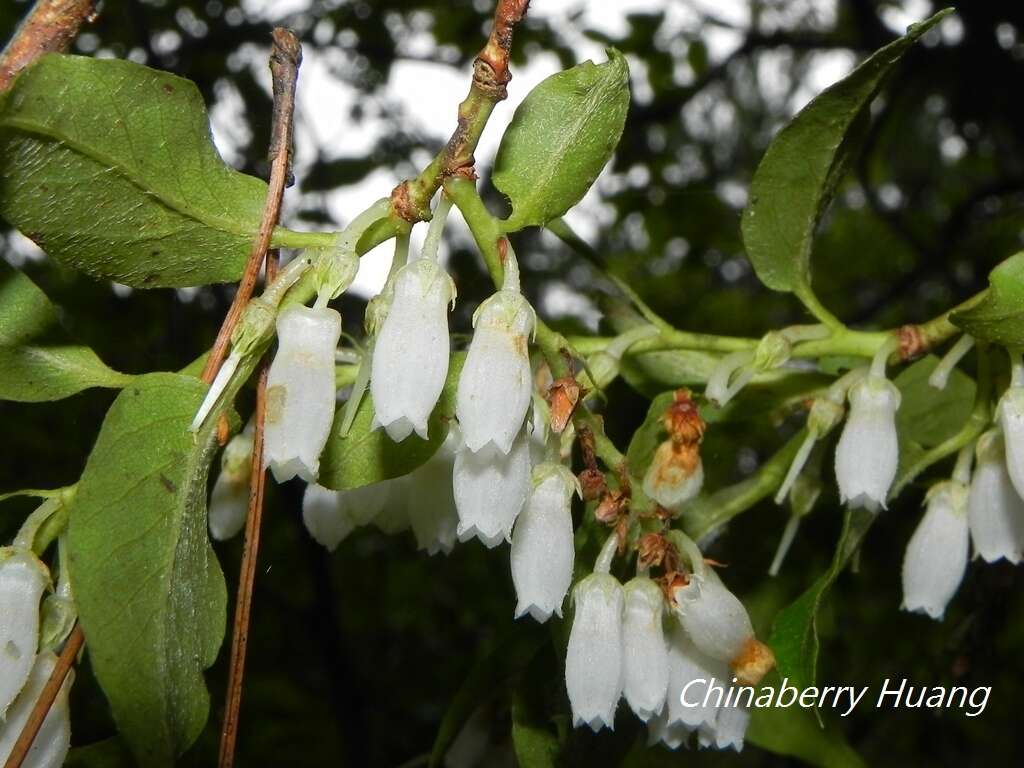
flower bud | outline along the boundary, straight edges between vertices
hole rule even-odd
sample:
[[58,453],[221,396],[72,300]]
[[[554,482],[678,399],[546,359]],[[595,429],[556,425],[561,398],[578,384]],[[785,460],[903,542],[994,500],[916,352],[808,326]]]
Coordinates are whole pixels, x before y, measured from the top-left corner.
[[675,589],[674,593],[679,621],[700,652],[730,665],[741,682],[755,684],[774,666],[774,658],[768,648],[756,639],[748,613],[740,600],[723,585],[717,573],[708,567],[702,578],[693,573],[686,585]]
[[603,727],[613,728],[616,707],[623,689],[623,627],[624,595],[622,585],[611,574],[595,572],[580,581],[573,593],[575,611],[567,648],[565,672],[567,691],[573,715],[574,727],[585,724],[595,731]]
[[506,456],[495,445],[488,445],[477,452],[466,449],[459,452],[455,459],[453,478],[454,497],[459,516],[458,535],[460,541],[466,541],[475,536],[491,549],[503,540],[510,540],[514,522],[524,505],[531,488],[531,473],[529,441],[522,429]]
[[955,593],[965,573],[968,558],[969,538],[966,510],[968,491],[963,484],[951,480],[937,484],[929,491],[926,501],[926,511],[908,544],[903,562],[902,577],[904,598],[902,608],[908,611],[924,612],[934,619],[941,619],[948,603]]
[[863,507],[873,510],[886,507],[886,498],[896,474],[898,462],[898,441],[894,417],[901,401],[900,391],[883,376],[870,375],[852,387],[849,394],[850,412],[836,450],[835,469],[841,500],[852,508]]
[[[70,688],[74,679],[74,671],[69,671],[68,675],[57,694],[22,764],[26,768],[58,768],[63,765],[70,747],[70,719],[68,699]],[[7,761],[37,701],[57,664],[57,656],[51,651],[45,651],[38,654],[31,669],[31,673],[20,694],[8,711],[5,721],[0,721],[0,765]]]
[[700,652],[688,634],[678,622],[673,622],[669,635],[667,648],[669,679],[667,690],[668,725],[681,724],[691,729],[714,724],[717,714],[719,701],[716,696],[707,694],[713,683],[721,684],[728,679],[728,668],[721,662]]
[[968,521],[976,555],[981,557],[987,562],[994,562],[1004,558],[1014,564],[1019,563],[1024,555],[1024,502],[1013,486],[1007,471],[1003,437],[998,431],[993,430],[981,436],[976,449],[977,463],[970,485],[968,504]]
[[208,510],[208,523],[211,536],[216,540],[221,541],[235,537],[244,526],[248,512],[253,440],[252,432],[246,430],[233,437],[225,448],[221,457],[221,470],[214,484]]
[[5,717],[5,713],[28,679],[36,656],[39,638],[41,597],[50,580],[46,566],[29,551],[12,547],[0,548],[0,722]]
[[517,596],[516,619],[528,612],[537,621],[546,621],[553,612],[561,617],[564,597],[571,583],[574,560],[574,548],[571,503],[572,493],[578,490],[571,472],[560,465],[548,463],[538,467],[533,476],[533,487],[525,505],[516,522],[512,538],[510,560],[513,581]]
[[456,454],[462,444],[461,436],[456,425],[452,424],[445,441],[430,459],[410,474],[406,497],[408,516],[419,549],[424,550],[430,555],[451,552],[455,544],[458,520],[453,489],[453,473]]
[[662,624],[664,599],[660,588],[650,578],[637,576],[624,586],[625,608],[623,627],[623,655],[624,695],[633,712],[643,721],[647,721],[663,709],[668,683],[668,658]]
[[520,432],[531,400],[533,383],[528,351],[528,340],[536,321],[534,310],[517,290],[500,290],[482,303],[474,315],[474,333],[458,384],[456,412],[466,445],[474,453],[491,443],[506,455],[510,451],[514,439]]
[[446,272],[433,260],[421,258],[410,262],[399,271],[395,278],[393,301],[375,341],[372,360],[371,381],[375,425],[383,426],[394,441],[401,441],[414,431],[423,439],[428,439],[428,419],[440,396],[448,370],[450,345],[448,330],[448,306],[455,298],[454,284]]
[[1019,496],[1024,497],[1024,386],[1013,386],[1006,390],[1001,399],[997,410],[1004,435],[1006,465],[1011,481]]
[[335,377],[335,352],[341,332],[341,316],[333,309],[290,306],[280,313],[277,323],[279,347],[267,376],[264,457],[264,467],[269,467],[278,483],[288,480],[297,475],[308,482],[315,482],[319,468],[319,459],[332,425],[336,400]]
[[652,462],[643,479],[643,489],[647,495],[668,509],[676,511],[686,502],[695,497],[701,489],[704,477],[699,443],[668,440],[662,442],[656,450]]

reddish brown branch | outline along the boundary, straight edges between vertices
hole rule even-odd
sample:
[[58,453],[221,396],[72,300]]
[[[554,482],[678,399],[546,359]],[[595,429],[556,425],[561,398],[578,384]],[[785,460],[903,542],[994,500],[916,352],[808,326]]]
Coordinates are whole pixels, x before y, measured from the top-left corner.
[[20,768],[30,749],[84,642],[84,637],[80,626],[77,622],[66,642],[55,667],[34,706],[3,768]]
[[475,64],[475,68],[483,64],[491,71],[484,76],[495,86],[500,89],[499,101],[507,97],[505,87],[511,78],[508,65],[514,29],[526,14],[530,0],[500,0],[495,11],[494,24],[487,43],[478,55]]
[[[254,582],[258,556],[266,476],[263,460],[267,368],[265,364],[260,372],[257,392],[249,503],[233,626],[225,715],[222,727],[219,760],[219,768],[230,768],[233,764],[238,731]],[[276,276],[278,260],[276,252],[267,253],[273,228],[277,223],[285,185],[289,182],[295,92],[302,47],[290,31],[279,28],[273,32],[274,41],[270,63],[273,79],[274,107],[271,146],[271,176],[260,236],[246,271],[252,278],[244,301],[239,303],[237,295],[231,309],[238,311],[232,321],[230,311],[221,330],[224,340],[221,350],[221,361],[231,330],[249,297],[264,255],[267,254],[266,278],[268,283]],[[220,364],[219,360],[209,376],[211,381]]]
[[257,238],[252,248],[235,296],[218,334],[201,377],[207,384],[212,382],[225,358],[232,333],[246,305],[251,297],[259,272],[270,245],[273,231],[278,224],[283,193],[291,178],[291,136],[294,111],[295,86],[301,61],[301,46],[293,33],[282,28],[273,30],[273,44],[270,60],[274,95],[273,125],[270,149],[271,170],[265,207]]
[[0,92],[7,90],[16,74],[45,53],[66,51],[84,21],[92,19],[97,0],[38,0],[0,56]]

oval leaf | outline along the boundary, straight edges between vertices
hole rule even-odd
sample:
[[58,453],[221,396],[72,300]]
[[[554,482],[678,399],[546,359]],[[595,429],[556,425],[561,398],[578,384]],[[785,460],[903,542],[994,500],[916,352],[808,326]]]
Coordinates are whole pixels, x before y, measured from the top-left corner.
[[745,248],[759,278],[768,288],[807,295],[810,285],[809,263],[814,232],[867,125],[867,108],[891,70],[910,46],[952,11],[948,8],[925,21],[910,27],[906,35],[877,51],[846,77],[825,90],[796,115],[773,139],[756,171],[750,187],[749,203],[743,213],[741,229]]
[[0,214],[61,263],[95,276],[138,287],[187,286],[238,279],[259,224],[266,188],[262,181],[234,171],[223,162],[212,142],[206,110],[198,89],[190,81],[127,61],[96,59],[50,54],[22,73],[0,103]]
[[58,312],[56,307],[36,284],[20,271],[12,267],[0,257],[0,346],[14,346],[39,338],[56,326],[58,321]]
[[492,180],[496,188],[508,198],[513,210],[503,227],[506,232],[543,224],[562,215],[583,197],[612,155],[622,133],[629,102],[628,66],[624,57],[613,49],[609,49],[609,61],[599,65],[588,61],[546,79],[536,86],[518,107],[498,149]]
[[1024,252],[1020,252],[1003,261],[989,275],[990,286],[979,303],[969,309],[955,312],[951,315],[952,322],[966,332],[977,338],[1011,348],[1024,348]]
[[88,388],[99,387],[119,388],[127,385],[133,377],[113,370],[104,364],[92,349],[84,346],[69,346],[44,347],[0,347],[0,399],[22,402],[41,402],[63,399]]
[[218,419],[212,416],[202,432],[194,437],[187,429],[207,389],[199,380],[176,374],[159,373],[142,377],[120,394],[109,411],[83,473],[70,513],[69,539],[70,571],[92,667],[109,701],[120,732],[142,766],[168,766],[198,737],[206,722],[210,703],[201,671],[213,664],[223,638],[226,619],[226,585],[206,533],[206,493],[209,464],[217,447],[213,432]]
[[359,487],[408,474],[430,458],[446,439],[449,422],[454,418],[456,388],[465,358],[465,353],[459,352],[452,355],[445,385],[438,402],[428,422],[429,440],[424,440],[413,434],[399,443],[394,442],[383,429],[372,429],[373,409],[371,395],[367,392],[360,403],[348,434],[342,437],[343,408],[337,408],[329,439],[321,456],[318,483],[330,489],[341,490]]

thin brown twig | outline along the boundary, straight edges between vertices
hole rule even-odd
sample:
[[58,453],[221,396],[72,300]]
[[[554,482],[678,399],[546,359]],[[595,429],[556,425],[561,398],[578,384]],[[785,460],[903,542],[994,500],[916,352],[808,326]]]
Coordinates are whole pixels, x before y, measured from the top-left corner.
[[[257,393],[249,504],[234,618],[225,714],[221,734],[219,768],[229,768],[233,765],[237,739],[255,573],[258,555],[266,475],[263,460],[267,368],[265,363],[260,372]],[[267,199],[257,247],[250,262],[253,284],[265,253],[267,262],[266,277],[268,284],[276,274],[278,261],[276,252],[267,253],[273,228],[277,223],[285,184],[290,182],[290,169],[295,92],[302,47],[290,31],[278,28],[273,31],[273,45],[270,64],[272,73],[274,98],[273,129],[270,147],[271,173]],[[231,316],[230,310],[222,330],[222,336]],[[237,322],[243,303],[233,322]]]
[[273,83],[273,126],[270,147],[271,169],[266,202],[259,230],[234,298],[212,348],[201,377],[207,384],[212,382],[225,358],[232,333],[252,293],[279,218],[284,189],[291,181],[291,128],[294,111],[295,84],[301,59],[301,44],[291,31],[277,27],[273,32],[273,45],[270,58]]
[[97,0],[38,0],[0,55],[0,92],[7,90],[14,78],[19,72],[45,53],[61,52],[67,49],[77,33],[82,23],[93,18]]
[[3,768],[20,768],[29,751],[81,648],[84,642],[84,636],[77,622],[66,641],[55,667],[34,706]]

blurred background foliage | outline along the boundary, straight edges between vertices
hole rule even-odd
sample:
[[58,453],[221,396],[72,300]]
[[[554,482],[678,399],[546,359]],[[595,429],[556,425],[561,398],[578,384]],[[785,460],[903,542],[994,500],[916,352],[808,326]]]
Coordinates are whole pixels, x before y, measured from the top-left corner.
[[[565,735],[564,765],[787,765],[793,760],[749,747],[740,755],[643,750],[643,731],[622,711],[615,733],[570,732],[557,648],[566,629],[514,621],[507,549],[460,544],[449,558],[417,554],[411,538],[358,530],[332,557],[308,538],[298,515],[301,488],[290,483],[271,491],[256,596],[238,762],[242,765],[422,765],[453,699],[474,715],[450,756],[451,765],[514,765],[510,717]],[[600,255],[600,268],[582,261],[547,234],[524,232],[515,245],[526,263],[525,289],[544,308],[553,289],[570,309],[559,321],[564,331],[580,330],[614,291],[607,273],[623,278],[660,314],[681,328],[754,336],[807,318],[793,298],[761,288],[744,256],[738,227],[746,186],[773,133],[820,87],[823,68],[840,66],[833,78],[898,34],[899,24],[925,17],[945,4],[926,0],[755,0],[627,3],[619,25],[591,24],[614,4],[563,2],[559,25],[540,15],[529,17],[514,43],[514,72],[533,57],[554,54],[563,67],[580,60],[580,40],[615,46],[630,57],[635,96],[618,154],[588,200],[585,233]],[[1024,44],[1024,4],[964,1],[955,17],[908,54],[876,105],[868,143],[824,222],[815,250],[815,287],[823,303],[851,325],[883,327],[927,319],[983,287],[990,268],[1021,247],[1024,213]],[[329,74],[356,94],[334,117],[343,128],[375,124],[375,139],[365,151],[348,155],[314,141],[299,122],[298,189],[288,193],[294,225],[338,227],[437,150],[453,125],[454,113],[423,131],[386,89],[395,63],[414,60],[457,67],[467,74],[490,21],[490,0],[234,2],[230,0],[108,0],[76,44],[76,53],[127,57],[195,80],[213,110],[226,109],[231,162],[246,172],[264,176],[271,104],[262,71],[271,26],[282,22],[296,29],[309,53],[329,55]],[[922,684],[993,685],[985,715],[971,719],[956,711],[876,710],[866,702],[847,720],[824,713],[870,765],[1020,765],[1024,752],[1019,726],[1024,618],[1020,571],[1007,565],[974,567],[942,624],[900,612],[899,565],[928,480],[950,470],[939,466],[894,504],[868,538],[856,573],[842,575],[822,617],[822,682],[878,686],[885,677],[907,677]],[[0,245],[64,310],[65,327],[115,368],[129,372],[179,369],[209,346],[230,299],[230,288],[135,293],[95,282],[34,256],[25,242],[7,232]],[[793,600],[828,563],[841,520],[834,490],[827,490],[776,579],[765,576],[786,513],[765,502],[739,517],[707,553],[729,565],[727,582],[744,597],[764,635],[776,611]],[[0,405],[5,445],[0,490],[75,482],[113,394],[91,391],[52,405]],[[739,480],[776,449],[793,428],[756,416],[711,430],[703,458],[715,486]],[[468,330],[470,312],[491,287],[465,237],[451,239],[449,263],[461,292],[454,330]],[[74,742],[81,746],[110,736],[113,724],[85,664],[74,690]],[[623,448],[646,412],[647,400],[620,382],[610,391],[608,430]],[[226,652],[209,676],[214,708],[206,734],[182,764],[212,765],[225,684]],[[388,173],[339,219],[325,202],[329,193],[356,187],[382,168]],[[28,4],[19,0],[0,5],[0,38],[8,39]],[[217,548],[233,591],[241,541]],[[362,299],[346,297],[341,304],[349,330],[359,333]],[[8,537],[19,515],[0,516],[0,539]],[[499,110],[489,131],[498,133],[509,112]],[[99,764],[88,750],[78,764]]]

